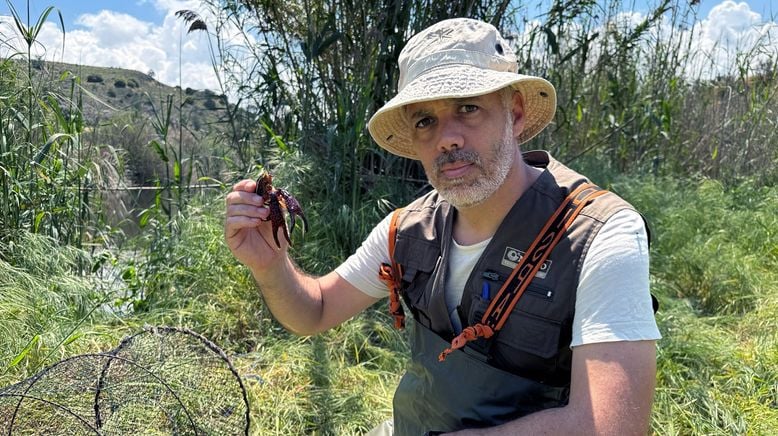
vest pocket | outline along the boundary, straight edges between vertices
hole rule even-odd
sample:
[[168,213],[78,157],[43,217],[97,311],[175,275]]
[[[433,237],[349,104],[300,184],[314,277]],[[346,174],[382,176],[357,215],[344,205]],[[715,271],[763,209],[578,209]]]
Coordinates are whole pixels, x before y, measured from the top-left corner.
[[558,297],[554,289],[549,296],[548,289],[532,284],[527,290],[511,313],[503,327],[493,339],[490,355],[492,364],[515,374],[543,383],[555,386],[562,386],[568,384],[571,352],[569,346],[569,332],[570,326],[566,320],[555,319],[559,311]]
[[395,260],[402,265],[403,271],[403,281],[410,283],[414,282],[418,273],[424,273],[431,274],[435,268],[440,256],[440,248],[438,244],[426,240],[406,236],[402,234],[398,236],[395,252]]
[[482,318],[486,311],[490,303],[490,299],[484,299],[481,295],[473,294],[471,297],[471,302],[469,308],[469,312],[465,319],[469,327],[477,323],[481,322]]
[[556,355],[559,347],[561,324],[556,321],[538,317],[524,312],[514,310],[504,327],[498,334],[496,341],[509,347],[547,359]]
[[428,312],[429,306],[430,292],[425,292],[441,263],[440,248],[437,244],[414,238],[403,237],[398,237],[395,258],[401,265],[403,269],[403,286],[402,293],[406,302],[416,317],[426,326],[430,325]]

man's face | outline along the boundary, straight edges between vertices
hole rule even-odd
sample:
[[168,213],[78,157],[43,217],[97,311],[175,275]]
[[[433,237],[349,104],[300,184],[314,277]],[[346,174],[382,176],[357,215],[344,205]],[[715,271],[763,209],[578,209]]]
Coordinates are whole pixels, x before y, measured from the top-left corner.
[[514,163],[517,147],[515,143],[514,118],[510,106],[503,103],[499,91],[486,95],[461,99],[449,99],[418,103],[407,106],[406,111],[413,131],[412,138],[417,153],[430,182],[444,198],[457,208],[469,208],[483,203],[501,186]]

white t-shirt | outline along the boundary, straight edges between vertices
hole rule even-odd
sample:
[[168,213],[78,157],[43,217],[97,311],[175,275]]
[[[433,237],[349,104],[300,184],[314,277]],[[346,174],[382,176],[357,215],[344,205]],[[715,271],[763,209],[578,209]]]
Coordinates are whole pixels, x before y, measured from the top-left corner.
[[[661,338],[654,318],[649,290],[649,263],[647,235],[640,215],[630,210],[624,210],[616,213],[603,225],[592,241],[583,263],[578,285],[571,347],[589,343],[620,341],[655,340]],[[388,245],[389,215],[376,226],[357,251],[335,270],[341,277],[366,294],[378,298],[385,297],[389,294],[386,285],[377,277],[381,263],[389,263]],[[459,302],[466,281],[479,257],[488,244],[488,240],[466,247],[452,241],[446,290],[447,303],[451,308],[453,300]]]

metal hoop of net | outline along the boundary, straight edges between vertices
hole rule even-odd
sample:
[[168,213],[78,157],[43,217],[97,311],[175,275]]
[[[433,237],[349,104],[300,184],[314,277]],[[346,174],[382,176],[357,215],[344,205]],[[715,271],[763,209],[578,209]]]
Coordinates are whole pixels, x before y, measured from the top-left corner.
[[191,330],[173,327],[153,327],[126,338],[114,349],[106,353],[84,354],[60,361],[19,383],[0,389],[0,435],[115,435],[138,434],[206,435],[248,435],[250,423],[248,399],[242,380],[227,356],[217,345]]

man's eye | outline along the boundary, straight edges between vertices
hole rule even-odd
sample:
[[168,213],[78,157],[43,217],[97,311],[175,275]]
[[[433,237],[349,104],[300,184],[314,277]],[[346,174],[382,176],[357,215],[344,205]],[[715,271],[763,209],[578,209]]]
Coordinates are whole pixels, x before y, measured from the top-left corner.
[[469,113],[477,111],[479,109],[478,106],[470,104],[465,104],[460,107],[459,112],[464,113]]
[[427,127],[433,123],[433,119],[429,117],[424,117],[417,121],[415,125],[416,128],[422,128]]

